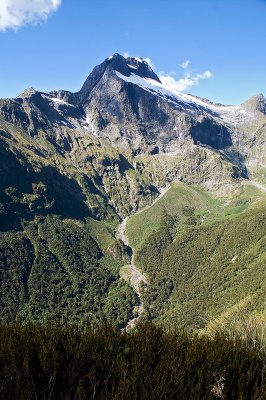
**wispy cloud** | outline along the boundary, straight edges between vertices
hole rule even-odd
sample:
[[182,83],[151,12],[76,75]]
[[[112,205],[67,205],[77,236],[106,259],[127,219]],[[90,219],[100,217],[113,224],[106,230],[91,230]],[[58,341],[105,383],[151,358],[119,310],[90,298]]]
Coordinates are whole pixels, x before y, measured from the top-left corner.
[[183,76],[178,79],[173,78],[178,74],[171,72],[170,74],[166,74],[162,71],[159,75],[160,80],[167,89],[175,93],[185,91],[194,86],[199,84],[203,80],[209,79],[213,77],[213,73],[211,71],[207,70],[201,73],[192,73],[189,67],[190,67],[191,61],[189,60],[185,60],[179,65],[183,70]]
[[153,64],[151,59],[148,57],[147,58],[143,58],[144,62],[145,60],[147,64],[153,69],[155,68],[154,64]]
[[185,91],[194,86],[199,84],[201,80],[209,79],[213,77],[213,75],[211,71],[207,70],[204,72],[193,75],[189,72],[185,72],[184,76],[179,79],[175,79],[173,76],[165,74],[160,74],[159,77],[164,86],[169,90],[175,93]]
[[190,61],[191,60],[187,60],[183,62],[180,64],[180,66],[181,68],[186,69],[189,67]]
[[123,55],[124,58],[128,58],[130,55],[130,53],[128,52],[124,52]]
[[60,5],[62,0],[0,0],[0,31],[5,31],[8,29],[18,30],[21,27],[29,23],[34,24],[42,20],[46,20],[50,13],[57,10]]

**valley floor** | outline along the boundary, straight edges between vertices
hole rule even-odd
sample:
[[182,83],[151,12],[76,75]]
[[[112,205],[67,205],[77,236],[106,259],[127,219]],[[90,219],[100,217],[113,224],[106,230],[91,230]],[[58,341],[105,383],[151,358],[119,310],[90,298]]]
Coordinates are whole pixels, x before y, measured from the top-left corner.
[[[135,291],[137,295],[140,303],[136,306],[137,310],[137,316],[129,321],[126,329],[134,328],[144,310],[142,299],[141,290],[141,286],[144,288],[147,284],[147,277],[142,272],[136,265],[134,260],[135,256],[134,248],[130,246],[128,237],[126,233],[127,222],[129,217],[126,217],[121,223],[118,228],[118,232],[117,236],[125,245],[125,246],[130,248],[131,256],[130,265],[123,267],[123,274],[124,278],[129,282],[131,286]],[[158,197],[153,201],[151,205],[147,206],[143,209],[139,210],[136,214],[138,215],[152,207],[167,193],[171,186],[170,184],[165,187],[161,189]],[[128,273],[128,276],[125,276],[125,273]]]

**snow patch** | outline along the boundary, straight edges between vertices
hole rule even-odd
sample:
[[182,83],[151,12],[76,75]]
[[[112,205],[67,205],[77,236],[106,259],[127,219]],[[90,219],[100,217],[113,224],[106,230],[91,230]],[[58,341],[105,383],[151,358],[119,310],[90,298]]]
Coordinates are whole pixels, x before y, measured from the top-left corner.
[[53,102],[57,104],[62,104],[68,106],[75,107],[74,105],[67,102],[59,98],[55,97],[51,97],[48,95],[44,95],[46,96],[42,96]]
[[183,102],[187,103],[191,103],[191,101],[185,98],[183,94],[176,95],[168,90],[159,82],[153,79],[149,78],[143,78],[133,73],[128,77],[124,75],[117,71],[116,70],[116,75],[121,79],[127,82],[135,84],[152,93],[158,94],[160,96],[164,98],[168,101],[174,103],[182,101]]
[[[116,75],[123,80],[137,85],[147,91],[163,98],[168,102],[174,104],[185,111],[188,111],[191,107],[202,112],[206,112],[217,118],[219,118],[226,122],[236,125],[244,122],[250,116],[241,106],[223,105],[216,104],[208,102],[188,94],[172,92],[161,83],[151,78],[143,78],[133,73],[128,77],[116,71]],[[139,61],[143,59],[135,59]],[[128,64],[129,67],[134,67]]]
[[69,104],[61,99],[57,98],[51,98],[49,99],[56,103],[68,105]]
[[129,64],[127,64],[128,66],[129,67],[137,70],[138,68],[136,66]]
[[95,127],[91,120],[89,115],[87,113],[86,116],[86,125],[83,125],[83,126],[87,131],[91,133],[95,136],[98,137],[97,129]]

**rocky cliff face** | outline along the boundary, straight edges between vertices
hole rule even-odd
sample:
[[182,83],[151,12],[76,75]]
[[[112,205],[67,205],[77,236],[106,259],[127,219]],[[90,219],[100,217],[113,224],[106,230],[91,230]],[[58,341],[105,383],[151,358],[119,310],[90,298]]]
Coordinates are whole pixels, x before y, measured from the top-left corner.
[[[189,183],[200,184],[219,194],[229,193],[241,179],[254,175],[263,178],[265,170],[266,139],[266,99],[261,95],[255,96],[240,106],[223,106],[194,96],[169,92],[145,60],[137,58],[125,58],[116,53],[94,69],[79,92],[73,93],[64,90],[45,93],[30,88],[14,99],[0,100],[0,132],[2,151],[13,156],[27,178],[28,186],[21,189],[17,202],[26,202],[30,211],[30,202],[26,199],[43,196],[32,189],[42,183],[49,193],[49,180],[43,177],[44,171],[51,167],[55,187],[65,187],[59,201],[65,202],[65,193],[74,193],[71,184],[75,183],[77,197],[89,214],[99,219],[127,215],[152,200],[157,194],[159,188],[174,180],[182,180]],[[1,184],[6,204],[15,198],[5,193],[7,186]],[[48,204],[56,204],[56,189],[50,196]],[[0,174],[8,167],[1,157]],[[8,185],[17,189],[17,182]]]

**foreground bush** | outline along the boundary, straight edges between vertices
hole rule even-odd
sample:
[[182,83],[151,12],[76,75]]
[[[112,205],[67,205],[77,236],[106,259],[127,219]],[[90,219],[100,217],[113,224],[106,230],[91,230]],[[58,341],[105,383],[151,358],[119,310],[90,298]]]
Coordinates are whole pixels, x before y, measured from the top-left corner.
[[263,373],[264,361],[261,349],[257,348],[250,349],[239,339],[230,340],[220,334],[211,339],[206,336],[198,337],[190,337],[183,333],[166,332],[148,323],[141,325],[134,333],[123,333],[110,327],[105,327],[96,330],[88,329],[83,333],[76,327],[61,328],[34,326],[0,326],[0,398],[21,400],[42,399],[75,399],[79,400],[92,399],[150,399],[185,399],[262,399],[266,398],[266,384]]

